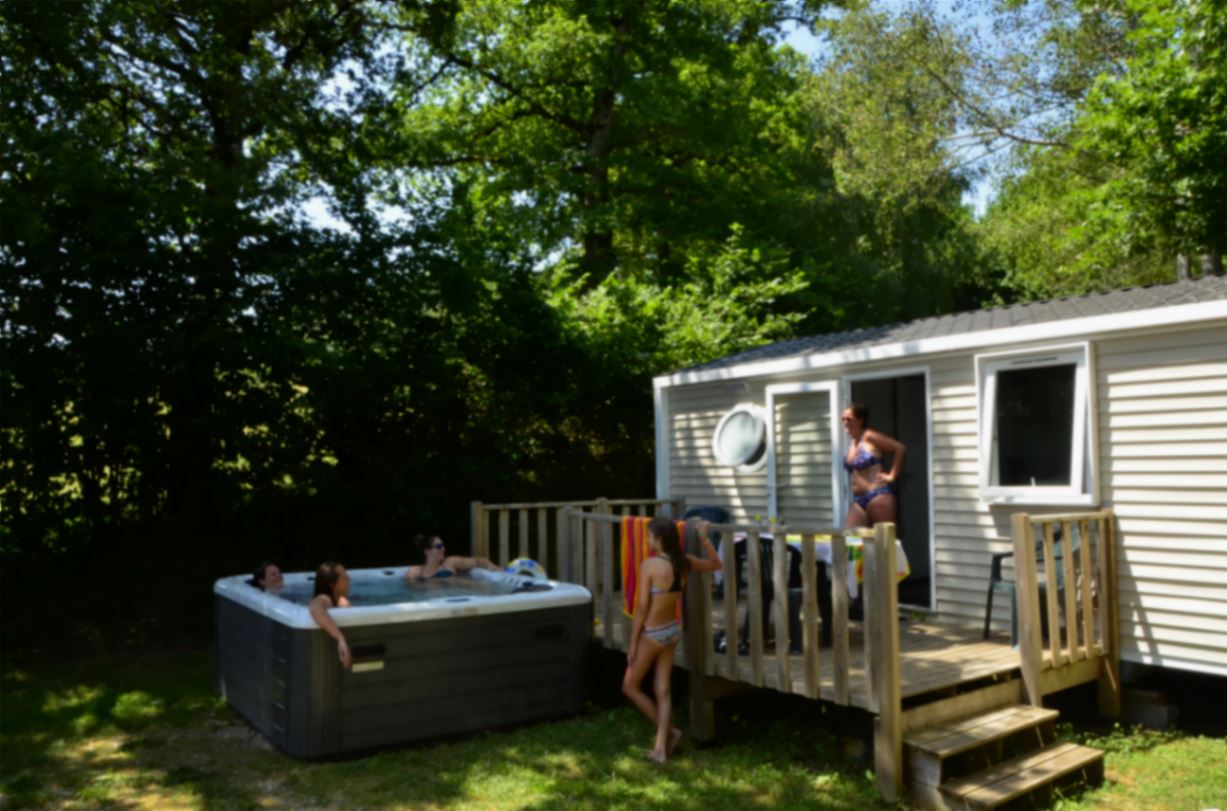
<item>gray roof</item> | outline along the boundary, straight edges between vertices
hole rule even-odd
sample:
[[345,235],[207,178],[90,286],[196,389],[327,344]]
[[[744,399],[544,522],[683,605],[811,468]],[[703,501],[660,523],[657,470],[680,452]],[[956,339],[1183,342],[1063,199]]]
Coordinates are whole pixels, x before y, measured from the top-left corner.
[[1132,312],[1169,306],[1227,299],[1227,276],[1211,276],[1166,284],[1124,289],[1075,297],[992,308],[919,319],[901,323],[785,340],[687,368],[680,371],[700,371],[724,368],[747,363],[810,355],[838,350],[858,349],[952,335],[964,334],[1085,317]]

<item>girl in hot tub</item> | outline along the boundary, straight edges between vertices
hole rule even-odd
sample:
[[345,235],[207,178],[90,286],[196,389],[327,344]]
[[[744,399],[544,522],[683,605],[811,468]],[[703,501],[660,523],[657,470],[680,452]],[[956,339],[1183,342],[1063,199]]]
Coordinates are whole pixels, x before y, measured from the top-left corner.
[[445,545],[437,535],[429,534],[418,534],[414,539],[414,546],[423,553],[424,564],[412,566],[406,571],[406,578],[410,580],[421,580],[448,577],[464,573],[476,568],[498,571],[498,567],[486,558],[478,557],[446,556]]
[[309,604],[309,612],[319,627],[336,640],[339,660],[343,667],[348,668],[351,663],[351,654],[344,634],[329,615],[329,609],[349,607],[350,603],[347,597],[350,585],[350,578],[344,566],[335,562],[325,562],[318,567],[314,582],[314,596]]
[[[671,756],[682,736],[682,730],[672,726],[671,677],[674,653],[682,635],[682,627],[677,610],[689,570],[715,571],[721,568],[721,561],[708,536],[707,521],[698,522],[697,528],[706,558],[685,554],[682,548],[676,523],[669,517],[655,517],[648,525],[649,541],[656,555],[643,561],[640,569],[627,666],[622,689],[635,706],[656,725],[655,748],[645,753],[649,759],[662,765]],[[655,668],[654,684],[655,702],[640,688],[648,669],[654,664]]]

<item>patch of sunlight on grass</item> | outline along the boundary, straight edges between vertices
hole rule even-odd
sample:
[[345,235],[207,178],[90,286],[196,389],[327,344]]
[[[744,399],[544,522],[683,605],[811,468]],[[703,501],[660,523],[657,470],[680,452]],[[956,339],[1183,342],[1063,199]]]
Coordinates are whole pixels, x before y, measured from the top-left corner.
[[119,695],[111,710],[111,716],[127,729],[135,729],[146,725],[152,722],[162,715],[165,706],[163,701],[142,690],[134,690]]
[[105,690],[98,686],[79,684],[57,692],[48,692],[42,701],[41,710],[45,713],[56,713],[80,708],[98,701],[105,695]]

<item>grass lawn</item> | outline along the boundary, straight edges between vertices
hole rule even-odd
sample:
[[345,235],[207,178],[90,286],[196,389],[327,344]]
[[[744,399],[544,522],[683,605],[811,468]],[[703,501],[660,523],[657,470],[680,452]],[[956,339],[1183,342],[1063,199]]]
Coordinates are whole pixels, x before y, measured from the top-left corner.
[[[671,809],[796,808],[869,809],[892,807],[877,799],[862,751],[848,725],[815,703],[764,692],[719,702],[719,744],[698,748],[686,742],[673,762],[662,768],[641,758],[651,736],[648,722],[609,696],[619,674],[611,671],[596,703],[579,717],[329,762],[300,762],[277,753],[211,693],[211,662],[205,653],[180,653],[120,660],[5,667],[0,696],[0,808],[267,809],[441,809],[445,808],[550,809],[667,807]],[[1220,738],[1105,730],[1080,732],[1067,728],[1064,734],[1108,748],[1107,783],[1099,790],[1058,803],[1058,808],[1147,809],[1227,808],[1227,742]],[[854,737],[844,739],[828,731],[836,726]]]

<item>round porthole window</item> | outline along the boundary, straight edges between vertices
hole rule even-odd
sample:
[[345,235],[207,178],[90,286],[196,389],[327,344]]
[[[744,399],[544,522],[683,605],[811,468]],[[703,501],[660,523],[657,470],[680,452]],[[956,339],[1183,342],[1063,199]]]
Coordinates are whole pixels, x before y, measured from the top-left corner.
[[754,472],[765,466],[767,445],[765,412],[761,407],[751,404],[740,404],[734,407],[721,418],[713,434],[713,451],[716,458],[721,464],[734,467],[740,472]]

